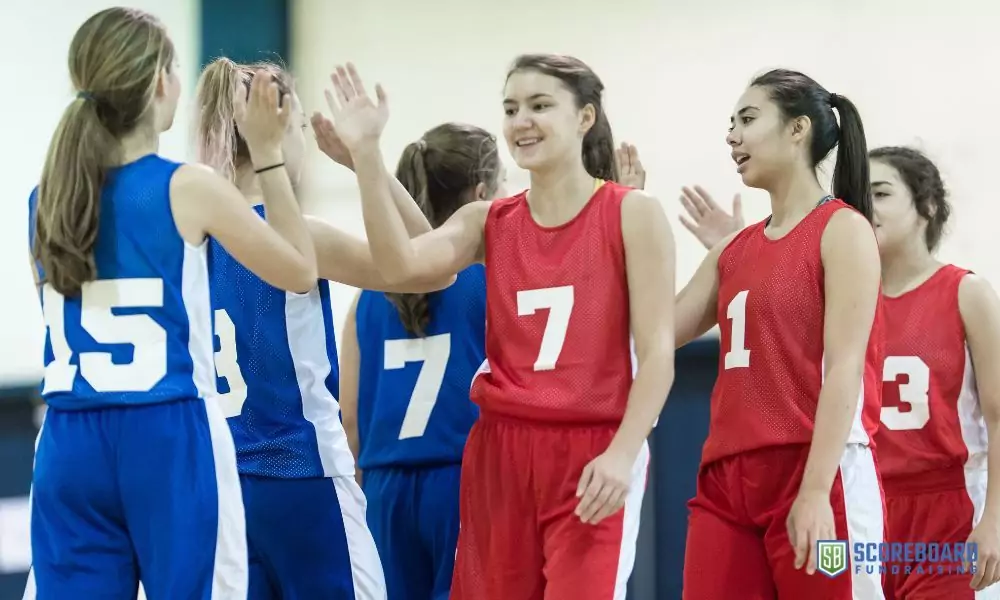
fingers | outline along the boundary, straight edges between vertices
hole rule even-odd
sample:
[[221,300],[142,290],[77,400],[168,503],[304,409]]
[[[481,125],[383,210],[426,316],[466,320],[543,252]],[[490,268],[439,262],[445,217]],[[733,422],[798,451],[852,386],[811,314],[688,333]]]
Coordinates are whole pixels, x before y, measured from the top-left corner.
[[738,220],[742,222],[742,204],[741,193],[735,194],[733,199],[732,204],[733,217]]
[[376,98],[380,107],[383,106],[387,106],[388,102],[387,95],[382,85],[377,83],[375,87],[376,94]]
[[[814,535],[815,531],[811,528],[806,530],[806,550],[808,558],[807,557],[806,573],[812,575],[816,572],[817,560],[817,546],[816,541],[821,536]],[[831,539],[829,538],[824,536],[824,539]]]
[[330,76],[333,87],[333,97],[336,101],[338,108],[348,103],[351,96],[348,90],[348,83],[346,80],[346,72],[342,73],[343,67],[338,67]]
[[695,222],[700,222],[707,212],[707,208],[697,199],[697,194],[685,186],[682,190],[682,194],[679,198],[686,211]]
[[795,558],[794,561],[794,568],[798,570],[802,568],[805,563],[807,556],[805,544],[806,539],[802,531],[798,529],[790,515],[786,525],[789,540],[793,548]]
[[588,463],[584,468],[579,482],[576,494],[578,498],[581,498],[589,485],[594,473],[594,468],[592,463]]
[[639,158],[637,147],[633,145],[628,145],[628,151],[629,163],[636,172],[642,172],[643,168]]
[[355,94],[362,97],[367,95],[363,82],[354,64],[350,62],[348,62],[346,67],[348,79]]
[[698,196],[701,201],[710,210],[716,210],[720,207],[718,205],[711,196],[705,189],[700,186],[696,185],[694,189]]

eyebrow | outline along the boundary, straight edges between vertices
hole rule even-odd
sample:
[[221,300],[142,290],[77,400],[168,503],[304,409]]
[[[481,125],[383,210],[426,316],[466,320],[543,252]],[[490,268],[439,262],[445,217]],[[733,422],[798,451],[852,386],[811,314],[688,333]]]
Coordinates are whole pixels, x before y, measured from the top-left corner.
[[874,181],[876,182],[872,182],[871,186],[873,187],[881,185],[886,185],[891,187],[892,186],[891,182],[885,181]]
[[[742,108],[737,111],[736,116],[742,116],[748,112],[752,110],[760,110],[757,106],[749,105]],[[731,123],[735,117],[731,117],[730,119]]]
[[[527,98],[528,103],[529,102],[543,98],[547,98],[551,97],[550,94],[542,93],[536,93]],[[504,104],[516,104],[517,102],[516,100],[509,98],[505,98],[503,101]]]

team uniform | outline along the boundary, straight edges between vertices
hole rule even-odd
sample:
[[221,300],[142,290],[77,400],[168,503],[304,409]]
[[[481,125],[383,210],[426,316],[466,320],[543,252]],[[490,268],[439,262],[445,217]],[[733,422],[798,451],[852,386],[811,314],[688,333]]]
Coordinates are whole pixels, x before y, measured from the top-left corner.
[[[40,294],[47,329],[42,394],[48,408],[37,443],[31,499],[32,575],[24,597],[57,600],[69,598],[135,599],[140,576],[149,600],[246,598],[248,577],[246,538],[233,439],[217,404],[209,399],[215,390],[206,242],[196,247],[184,242],[176,228],[170,204],[170,181],[179,164],[151,155],[109,171],[102,192],[95,254],[97,279],[84,285],[79,296],[67,299],[46,283]],[[33,229],[37,190],[31,196],[29,215]]]
[[633,377],[629,314],[629,298],[621,224],[621,202],[630,189],[611,182],[600,182],[593,196],[576,217],[560,227],[541,227],[534,221],[524,193],[491,203],[485,225],[488,322],[486,342],[487,361],[472,383],[472,396],[482,414],[470,433],[464,457],[461,490],[461,526],[452,595],[455,600],[570,598],[574,600],[623,599],[633,564],[649,454],[645,443],[633,467],[631,486],[624,509],[595,525],[585,524],[573,513],[579,502],[575,492],[584,467],[607,449],[623,418]]
[[[703,451],[695,498],[691,501],[686,550],[683,597],[687,600],[770,600],[775,598],[867,600],[882,598],[881,575],[849,572],[833,578],[794,569],[794,551],[787,535],[786,520],[798,492],[813,434],[814,420],[824,375],[824,273],[821,257],[821,236],[835,211],[851,208],[839,200],[827,198],[784,237],[773,241],[765,235],[766,220],[740,231],[719,256],[718,317],[722,355],[712,396],[709,433]],[[883,324],[880,304],[872,327],[858,408],[830,495],[838,540],[881,543],[883,536],[883,500],[870,440],[879,419]]]
[[[336,598],[355,599],[385,598],[384,581],[376,549],[365,522],[365,498],[353,478],[354,464],[339,417],[339,376],[328,281],[321,281],[305,295],[288,292],[269,286],[234,259],[215,241],[210,248],[211,285],[217,343],[215,355],[219,401],[229,422],[236,449],[246,515],[250,565],[250,600]],[[254,208],[263,217],[263,205]]]
[[[958,302],[959,284],[969,271],[947,264],[916,288],[896,298],[885,298],[887,339],[880,428],[875,438],[886,497],[888,542],[918,542],[952,545],[966,541],[983,514],[987,479],[987,431],[980,407],[975,377]],[[978,594],[968,586],[973,575],[960,573],[961,564],[896,563],[886,574],[886,596],[892,600],[1000,598],[1000,588],[993,586]]]
[[462,455],[468,434],[478,415],[478,407],[469,400],[469,389],[473,377],[485,358],[486,283],[483,265],[474,265],[459,273],[455,284],[427,297],[431,317],[424,337],[417,337],[406,331],[393,304],[380,292],[362,291],[357,304],[356,323],[360,354],[358,417],[360,452],[358,463],[363,472],[363,487],[369,503],[368,520],[385,569],[389,597],[395,600],[447,600],[450,593],[459,527],[459,490]]

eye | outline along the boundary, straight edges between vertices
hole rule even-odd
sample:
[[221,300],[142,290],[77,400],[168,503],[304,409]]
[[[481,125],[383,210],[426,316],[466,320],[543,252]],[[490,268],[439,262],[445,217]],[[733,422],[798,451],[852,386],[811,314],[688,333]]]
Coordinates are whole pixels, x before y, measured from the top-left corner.
[[548,103],[535,103],[533,106],[533,110],[537,111],[541,111],[546,109],[550,107],[552,105]]
[[880,191],[876,191],[874,192],[873,193],[873,197],[878,198],[882,198],[887,197],[890,195],[888,193]]
[[754,119],[753,117],[745,116],[741,118],[741,122],[745,125],[749,125]]
[[508,107],[504,109],[504,113],[507,117],[512,116],[516,113],[516,109]]

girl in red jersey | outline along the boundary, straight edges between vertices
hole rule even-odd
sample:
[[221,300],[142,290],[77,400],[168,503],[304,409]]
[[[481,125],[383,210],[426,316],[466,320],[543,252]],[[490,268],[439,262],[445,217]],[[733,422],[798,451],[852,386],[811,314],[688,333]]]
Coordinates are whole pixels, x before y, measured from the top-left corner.
[[[453,274],[476,262],[485,262],[487,282],[487,359],[473,383],[472,398],[481,406],[481,417],[470,433],[463,460],[458,551],[452,599],[622,599],[633,562],[648,455],[646,440],[673,382],[673,309],[664,299],[673,297],[675,261],[672,234],[659,201],[641,192],[616,183],[615,147],[601,101],[603,86],[595,74],[578,59],[548,55],[518,57],[506,80],[503,133],[518,165],[531,173],[531,190],[507,199],[467,203],[440,228],[410,240],[391,202],[379,140],[388,115],[384,93],[377,87],[377,103],[370,100],[351,65],[334,77],[337,99],[333,117],[353,156],[373,258],[389,280],[430,273]],[[633,333],[638,367],[634,377],[629,333]]]
[[[1000,457],[989,457],[989,447],[996,448],[1000,419],[1000,381],[995,369],[973,369],[974,365],[988,365],[1000,362],[1000,304],[989,283],[964,269],[939,262],[934,255],[951,211],[938,168],[923,153],[905,147],[882,147],[869,153],[876,232],[881,256],[885,306],[886,354],[880,427],[875,437],[886,497],[888,542],[947,545],[954,551],[958,542],[975,542],[975,569],[960,564],[973,550],[960,548],[954,564],[915,560],[906,564],[905,553],[891,559],[885,583],[887,599],[947,598],[951,599],[1000,597],[1000,587],[989,588],[1000,578],[1000,489],[988,487],[987,480],[1000,481]],[[708,247],[742,226],[743,217],[737,202],[731,215],[720,209],[703,188],[684,189],[684,205],[691,218],[684,224]]]
[[[677,344],[689,343],[718,322],[722,334],[719,374],[712,397],[711,419],[695,496],[691,502],[684,579],[684,600],[770,600],[776,598],[870,599],[882,597],[880,575],[836,570],[835,577],[816,575],[818,540],[883,541],[883,502],[870,440],[878,419],[880,370],[882,361],[878,250],[871,222],[872,209],[863,125],[854,104],[799,72],[775,69],[754,79],[737,103],[727,141],[745,185],[770,192],[772,216],[731,235],[714,247],[677,300]],[[837,146],[832,198],[817,181],[816,166]]]

